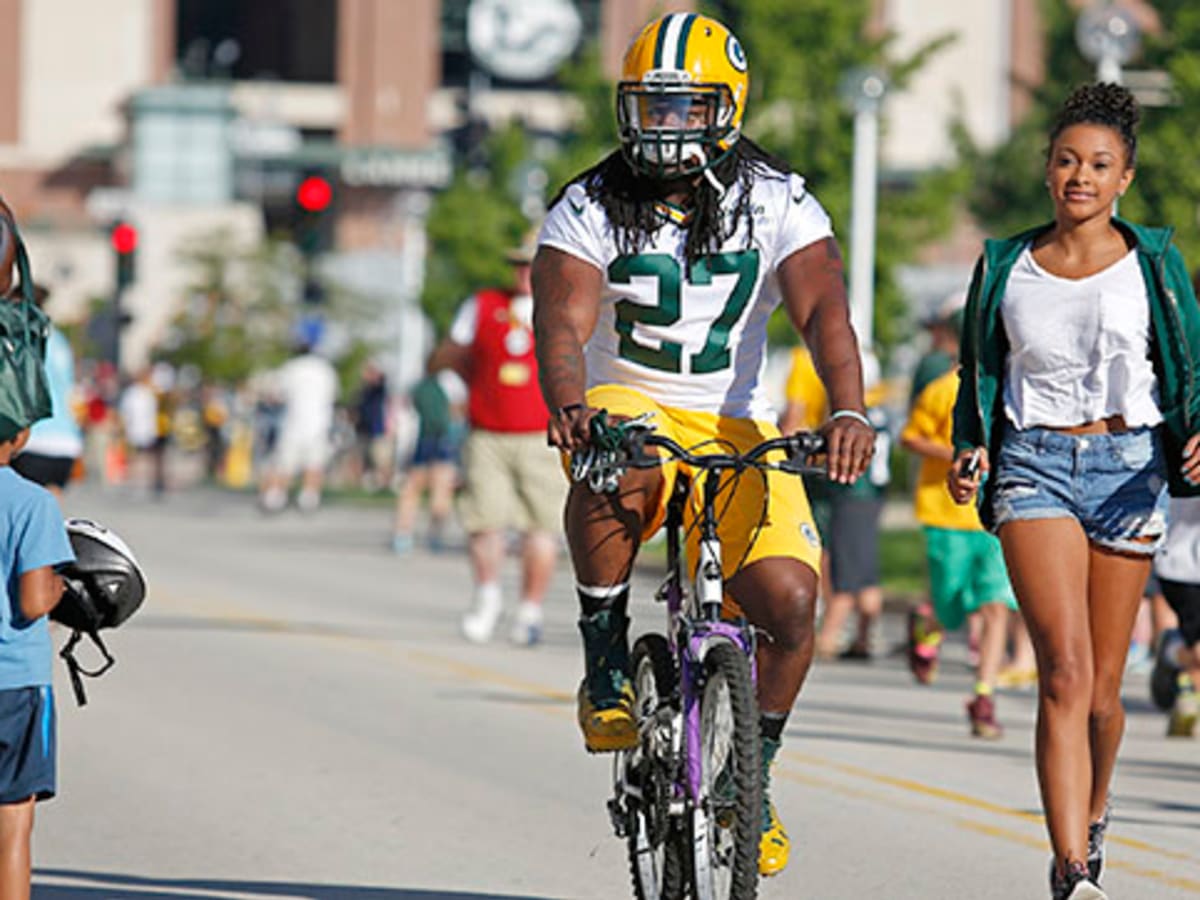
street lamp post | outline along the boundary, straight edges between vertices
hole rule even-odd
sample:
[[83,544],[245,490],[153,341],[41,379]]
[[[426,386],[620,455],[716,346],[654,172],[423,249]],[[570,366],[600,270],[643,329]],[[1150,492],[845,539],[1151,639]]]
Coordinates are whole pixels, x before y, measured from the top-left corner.
[[842,80],[841,97],[854,114],[854,143],[852,169],[852,193],[850,259],[850,295],[851,319],[861,347],[868,348],[873,344],[874,277],[879,127],[879,112],[887,87],[885,76],[874,69],[859,69],[851,72]]
[[[1122,84],[1122,67],[1134,58],[1140,47],[1140,29],[1134,17],[1127,11],[1114,5],[1112,0],[1105,0],[1084,10],[1077,20],[1075,34],[1077,45],[1085,58],[1096,64],[1096,79],[1098,83]],[[1118,201],[1114,199],[1113,214],[1117,213]]]
[[1122,67],[1133,59],[1140,48],[1140,29],[1133,15],[1126,10],[1117,6],[1110,0],[1086,8],[1080,15],[1076,23],[1075,35],[1077,44],[1083,56],[1096,65],[1096,78],[1097,82],[1120,84],[1122,80]]

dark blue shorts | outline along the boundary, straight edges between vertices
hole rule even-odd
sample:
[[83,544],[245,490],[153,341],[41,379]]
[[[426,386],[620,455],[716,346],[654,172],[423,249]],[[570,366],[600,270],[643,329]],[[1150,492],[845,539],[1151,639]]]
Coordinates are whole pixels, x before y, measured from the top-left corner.
[[1166,462],[1157,430],[1141,428],[1122,433],[1075,435],[1042,428],[1018,430],[1009,425],[993,468],[995,482],[993,508],[995,529],[1010,521],[1067,517],[1077,519],[1091,543],[1116,551],[1138,555],[1152,556],[1165,537],[1168,494]]
[[453,463],[458,461],[459,442],[453,434],[425,438],[417,441],[411,461],[411,465],[419,466],[437,463]]
[[49,685],[0,690],[0,803],[19,803],[33,796],[40,800],[48,799],[56,794],[56,724],[52,689]]

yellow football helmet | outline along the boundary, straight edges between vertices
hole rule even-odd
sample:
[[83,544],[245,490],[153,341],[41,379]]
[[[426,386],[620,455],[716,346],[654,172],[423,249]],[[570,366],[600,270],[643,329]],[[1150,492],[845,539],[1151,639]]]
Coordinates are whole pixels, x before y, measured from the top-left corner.
[[739,138],[749,84],[746,57],[738,40],[725,26],[711,18],[693,13],[674,13],[662,17],[646,26],[625,52],[622,76],[617,88],[617,116],[622,146],[630,165],[638,172],[658,178],[692,174],[709,169],[728,153]]

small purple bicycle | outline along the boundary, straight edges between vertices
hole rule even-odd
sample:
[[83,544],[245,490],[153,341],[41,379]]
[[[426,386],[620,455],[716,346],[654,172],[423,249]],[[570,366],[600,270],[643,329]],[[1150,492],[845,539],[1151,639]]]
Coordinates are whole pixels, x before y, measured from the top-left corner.
[[[755,692],[755,631],[746,620],[722,620],[723,580],[717,509],[718,496],[729,488],[718,476],[776,469],[797,475],[825,473],[811,459],[825,451],[824,437],[810,432],[770,439],[743,453],[696,454],[652,430],[645,417],[593,429],[593,445],[573,458],[572,476],[598,492],[615,490],[624,469],[657,466],[669,459],[681,460],[696,471],[697,486],[679,477],[665,518],[668,575],[654,596],[667,605],[667,634],[645,633],[633,645],[630,663],[640,744],[614,756],[614,795],[607,803],[615,833],[627,842],[634,892],[638,900],[753,900],[757,892],[762,803],[759,715]],[[701,491],[701,509],[694,526],[700,530],[695,580],[689,588],[681,542],[684,507],[693,488]],[[646,453],[646,447],[662,448],[664,456]]]

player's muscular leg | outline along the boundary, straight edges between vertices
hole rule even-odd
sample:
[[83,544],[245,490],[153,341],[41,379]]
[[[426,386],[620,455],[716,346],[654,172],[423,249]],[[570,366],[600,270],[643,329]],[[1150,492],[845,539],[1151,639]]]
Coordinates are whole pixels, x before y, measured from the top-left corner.
[[817,579],[816,573],[801,561],[780,557],[757,560],[729,579],[728,590],[744,611],[749,621],[767,634],[761,636],[757,648],[759,708],[765,713],[790,711],[812,661]]
[[584,585],[601,586],[621,583],[628,580],[641,538],[642,528],[664,485],[662,474],[656,469],[635,470],[624,473],[618,492],[596,494],[583,484],[572,484],[565,511],[565,527],[577,582]]

